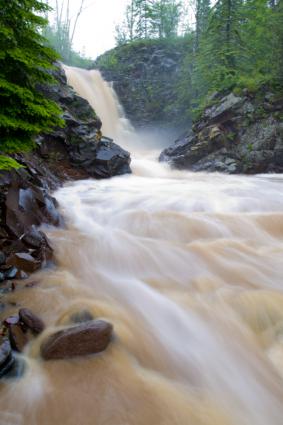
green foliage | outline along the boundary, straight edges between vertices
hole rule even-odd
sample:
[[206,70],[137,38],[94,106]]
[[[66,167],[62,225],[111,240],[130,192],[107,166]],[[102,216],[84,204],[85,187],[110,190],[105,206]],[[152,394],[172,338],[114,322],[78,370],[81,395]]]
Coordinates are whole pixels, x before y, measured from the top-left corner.
[[0,155],[0,170],[8,171],[12,169],[17,169],[22,168],[22,165],[20,164],[15,160],[9,157],[4,155]]
[[38,88],[40,84],[55,84],[49,71],[57,57],[54,51],[46,46],[46,41],[38,31],[46,25],[46,20],[39,15],[47,11],[48,7],[43,1],[39,0],[12,1],[0,0],[0,90],[1,111],[0,116],[0,152],[10,152],[25,151],[33,148],[34,144],[33,139],[36,134],[46,131],[55,126],[63,125],[60,115],[61,111],[55,103],[45,98]]
[[138,39],[159,38],[158,39],[175,37],[177,36],[181,15],[181,10],[182,2],[174,0],[131,0],[130,4],[127,6],[123,23],[116,27],[116,39],[118,46]]
[[205,104],[204,98],[213,91],[226,92],[232,90],[240,95],[242,89],[247,88],[250,93],[256,93],[263,85],[276,87],[282,90],[283,82],[283,21],[282,0],[272,6],[264,0],[218,0],[215,4],[210,13],[207,30],[202,34],[198,49],[195,55],[195,64],[192,74],[192,83],[194,96],[198,105]]

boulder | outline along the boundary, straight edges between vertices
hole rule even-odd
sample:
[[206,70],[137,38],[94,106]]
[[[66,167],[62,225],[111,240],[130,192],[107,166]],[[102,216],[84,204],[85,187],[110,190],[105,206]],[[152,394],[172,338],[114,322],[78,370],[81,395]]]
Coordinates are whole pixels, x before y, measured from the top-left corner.
[[40,334],[44,329],[45,327],[44,322],[36,315],[33,312],[26,308],[21,308],[19,311],[19,318],[22,323],[27,329],[31,330],[32,333],[36,335]]
[[94,320],[77,325],[77,326],[66,328],[55,333],[48,337],[43,343],[41,347],[41,355],[46,360],[53,360],[66,359],[98,353],[104,351],[107,347],[111,340],[113,330],[113,326],[108,322],[101,320]]
[[11,324],[9,327],[9,338],[12,348],[16,351],[21,352],[23,351],[25,346],[28,342],[28,337],[26,333],[23,330],[20,324]]
[[127,173],[131,173],[130,164],[130,154],[112,141],[111,139],[104,138],[99,142],[92,141],[70,147],[70,154],[72,162],[73,163],[87,171],[89,175],[98,178],[106,178]]

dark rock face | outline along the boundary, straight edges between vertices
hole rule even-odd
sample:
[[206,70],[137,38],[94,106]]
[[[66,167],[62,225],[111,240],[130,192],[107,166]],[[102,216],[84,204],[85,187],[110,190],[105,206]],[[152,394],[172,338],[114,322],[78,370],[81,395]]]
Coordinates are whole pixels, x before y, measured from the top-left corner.
[[57,210],[57,201],[48,193],[60,185],[65,180],[91,177],[104,178],[131,172],[130,167],[130,154],[115,144],[111,139],[101,138],[100,128],[102,124],[87,101],[78,96],[67,84],[65,73],[59,65],[52,73],[60,84],[48,87],[40,87],[42,92],[61,106],[66,123],[65,128],[58,128],[49,134],[40,136],[36,142],[38,147],[36,151],[29,154],[18,154],[14,156],[17,161],[22,164],[23,168],[9,172],[0,172],[0,283],[7,279],[22,278],[44,266],[52,258],[52,250],[46,236],[35,227],[44,223],[57,226],[61,224],[62,220]]
[[37,175],[34,168],[26,167],[26,169],[12,170],[14,171],[0,173],[0,189],[1,193],[0,202],[0,280],[25,277],[26,273],[30,273],[38,269],[52,258],[52,250],[46,236],[34,227],[43,223],[55,225],[60,224],[60,217],[56,209],[56,202],[48,193],[47,189],[41,181],[40,175]]
[[132,45],[119,46],[99,57],[94,64],[94,67],[100,70],[105,80],[113,82],[114,88],[125,111],[126,115],[137,129],[146,127],[175,128],[179,130],[183,126],[182,119],[184,115],[183,108],[177,99],[177,92],[181,76],[185,54],[190,48],[184,39],[171,44],[162,40],[157,40],[150,43],[142,41],[137,42]]
[[232,93],[224,97],[216,95],[216,99],[212,99],[213,105],[206,108],[202,116],[194,125],[192,131],[180,138],[172,145],[161,153],[159,161],[166,161],[176,168],[187,169],[194,171],[216,171],[228,173],[243,173],[250,174],[270,172],[283,172],[283,99],[278,99],[275,95],[263,96],[253,96],[247,93],[241,96],[236,96]]
[[46,360],[54,360],[65,359],[92,354],[101,352],[105,350],[110,342],[113,330],[113,326],[109,323],[102,320],[94,320],[72,327],[59,331],[52,335],[44,341],[41,347],[41,355]]

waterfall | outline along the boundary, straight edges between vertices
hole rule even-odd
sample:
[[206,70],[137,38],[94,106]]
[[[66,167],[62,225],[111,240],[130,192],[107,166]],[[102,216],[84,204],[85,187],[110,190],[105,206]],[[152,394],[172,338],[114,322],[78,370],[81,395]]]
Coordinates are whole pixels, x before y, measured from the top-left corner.
[[124,114],[123,109],[118,100],[116,93],[109,83],[103,80],[102,76],[98,70],[93,70],[89,71],[84,69],[66,66],[63,66],[67,76],[68,82],[80,96],[84,98],[88,101],[102,121],[102,131],[105,136],[112,138],[118,143],[125,145],[129,144],[133,138],[134,130],[130,123],[126,118]]
[[[99,355],[73,360],[44,362],[40,357],[40,345],[44,335],[34,340],[28,347],[25,356],[29,367],[22,380],[3,383],[0,389],[0,407],[5,424],[40,425],[283,425],[283,283],[283,220],[282,175],[233,176],[172,170],[165,164],[159,164],[149,152],[139,151],[133,161],[133,174],[98,181],[91,179],[69,183],[55,193],[67,224],[67,229],[50,229],[48,234],[56,253],[56,267],[33,275],[30,279],[39,283],[32,289],[23,289],[10,294],[11,311],[21,304],[41,315],[47,325],[46,334],[65,325],[75,312],[88,311],[95,317],[105,319],[113,324],[115,336],[108,349]],[[122,142],[128,133],[135,144],[135,133],[123,115],[116,96],[111,86],[103,81],[98,71],[87,71],[66,67],[69,82],[80,95],[88,99],[103,121],[105,134]]]

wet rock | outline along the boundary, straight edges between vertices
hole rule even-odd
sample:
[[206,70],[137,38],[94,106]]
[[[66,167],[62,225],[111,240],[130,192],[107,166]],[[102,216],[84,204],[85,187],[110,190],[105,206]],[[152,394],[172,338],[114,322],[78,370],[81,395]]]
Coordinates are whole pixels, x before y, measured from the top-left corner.
[[20,324],[20,320],[19,315],[14,315],[16,316],[10,316],[5,319],[3,323],[5,324],[3,325],[9,328],[12,325],[17,325],[15,324],[19,325]]
[[20,321],[24,324],[27,329],[31,330],[32,333],[36,335],[41,333],[44,330],[45,326],[43,321],[36,315],[33,312],[26,308],[21,308],[19,311],[19,317]]
[[16,287],[16,285],[13,281],[7,280],[5,280],[2,284],[0,288],[0,295],[2,294],[6,294],[14,291]]
[[[179,139],[161,153],[159,160],[169,162],[172,166],[182,169],[189,169],[193,171],[217,171],[231,174],[238,173],[250,174],[272,172],[283,172],[283,124],[280,113],[271,107],[267,110],[264,106],[264,94],[252,96],[248,92],[239,97],[231,93],[227,96],[218,96],[213,100],[213,104],[205,109],[202,115],[193,126],[193,130]],[[269,93],[268,102],[275,97]],[[283,113],[283,102],[280,111]],[[280,102],[275,106],[280,107]]]
[[22,327],[18,324],[13,324],[9,326],[9,338],[12,348],[16,351],[21,352],[23,351],[25,346],[28,342],[28,338],[27,334],[23,331]]
[[24,272],[31,273],[37,270],[41,267],[41,263],[29,254],[27,253],[16,253],[14,254],[8,258],[7,263],[7,264],[15,267],[20,270],[23,270]]
[[105,141],[101,141],[98,145],[96,152],[95,164],[95,168],[94,172],[97,177],[111,177],[116,175],[120,175],[124,174],[131,173],[130,164],[130,154],[126,151],[113,142]]
[[[185,65],[184,61],[186,49],[188,48],[184,40],[179,39],[172,45],[156,39],[149,44],[141,40],[139,42],[139,47],[129,45],[119,46],[97,58],[94,67],[100,69],[104,78],[108,81],[112,83],[127,116],[136,128],[144,128],[154,127],[159,129],[166,128],[165,134],[173,128],[179,128],[183,123],[187,125],[187,116],[184,112],[184,106],[178,100],[178,89],[182,75],[182,70]],[[115,60],[115,67],[111,63],[111,58]]]
[[48,244],[47,238],[46,237],[43,232],[39,231],[38,229],[33,226],[22,236],[21,240],[25,243],[23,244],[27,245],[29,247],[35,248],[39,248],[43,245]]
[[99,178],[106,178],[127,173],[131,173],[130,164],[130,154],[112,141],[111,139],[104,138],[99,142],[95,142],[93,141],[73,146],[70,150],[71,159],[73,163],[85,169],[88,173],[91,176]]
[[50,336],[43,343],[41,347],[41,355],[46,360],[55,360],[73,358],[73,357],[82,356],[98,353],[105,350],[110,342],[113,330],[113,326],[108,322],[101,320],[96,320],[91,322],[87,322],[79,325],[61,330]]
[[3,251],[0,251],[0,265],[1,267],[4,263],[5,265],[6,257],[6,256]]
[[12,355],[12,350],[10,342],[8,338],[6,337],[0,337],[0,378],[1,378],[7,374],[12,368],[14,364],[14,359]]
[[30,276],[27,273],[21,270],[18,270],[17,274],[16,275],[16,279],[20,279],[21,280],[26,279]]
[[10,368],[6,371],[5,376],[4,375],[5,380],[10,379],[17,379],[21,378],[24,374],[27,366],[26,363],[25,359],[21,356],[13,356]]

